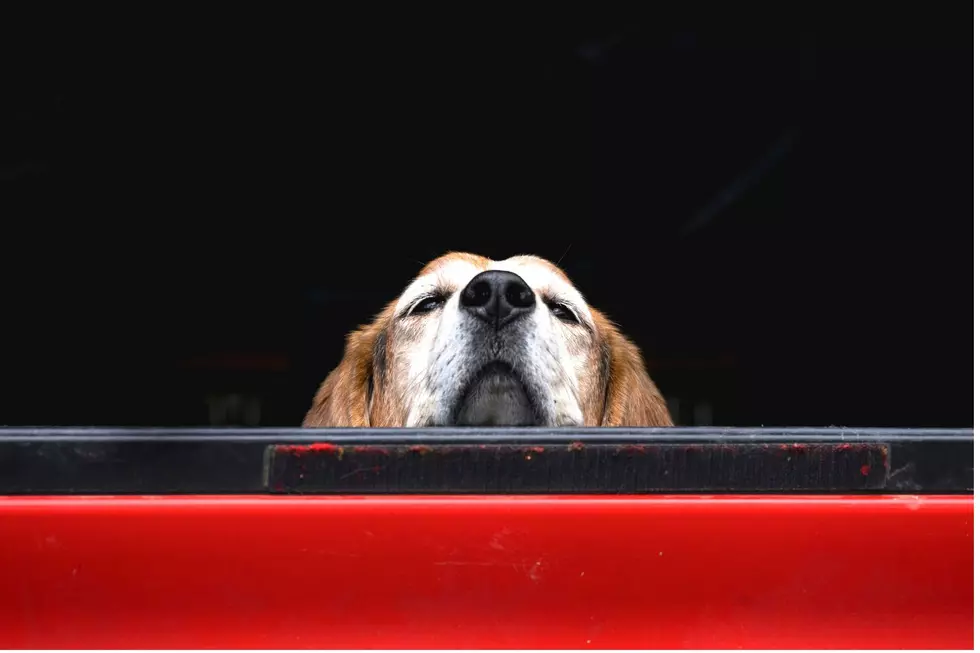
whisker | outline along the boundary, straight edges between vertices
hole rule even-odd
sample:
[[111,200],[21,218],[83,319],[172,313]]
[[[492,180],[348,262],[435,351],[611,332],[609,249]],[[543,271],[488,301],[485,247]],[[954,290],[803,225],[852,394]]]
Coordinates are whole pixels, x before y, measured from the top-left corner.
[[557,266],[559,266],[572,245],[572,243],[570,243],[566,248],[564,252],[555,264]]

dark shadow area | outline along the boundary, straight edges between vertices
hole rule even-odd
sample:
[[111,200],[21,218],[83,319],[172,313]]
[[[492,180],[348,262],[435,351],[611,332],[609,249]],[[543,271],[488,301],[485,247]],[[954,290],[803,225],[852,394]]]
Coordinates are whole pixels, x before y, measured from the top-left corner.
[[0,108],[0,180],[5,276],[2,425],[298,425],[319,382],[340,359],[345,334],[396,296],[424,262],[452,248],[498,257],[530,252],[558,261],[588,298],[638,343],[680,424],[963,427],[972,425],[972,40],[968,9],[937,3],[908,8],[872,2],[855,4],[797,3],[793,13],[716,7],[601,16],[555,8],[548,14],[458,15],[311,9],[296,14],[234,11],[163,16],[112,16],[126,28],[83,31],[67,16],[53,17],[18,49]]

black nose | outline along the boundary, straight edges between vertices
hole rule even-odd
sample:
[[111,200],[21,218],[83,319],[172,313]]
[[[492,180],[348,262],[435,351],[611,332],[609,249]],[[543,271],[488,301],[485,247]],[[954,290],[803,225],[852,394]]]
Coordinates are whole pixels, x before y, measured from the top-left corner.
[[535,305],[535,294],[521,277],[511,272],[491,270],[483,272],[475,276],[463,290],[460,297],[460,304],[463,310],[489,323],[498,329],[521,316],[530,313]]

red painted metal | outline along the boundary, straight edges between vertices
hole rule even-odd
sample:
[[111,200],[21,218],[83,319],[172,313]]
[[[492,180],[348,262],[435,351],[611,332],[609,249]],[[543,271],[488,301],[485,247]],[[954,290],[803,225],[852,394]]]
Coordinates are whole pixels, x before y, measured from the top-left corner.
[[819,497],[656,496],[652,497],[182,497],[0,498],[0,648],[365,648],[973,648],[973,496]]

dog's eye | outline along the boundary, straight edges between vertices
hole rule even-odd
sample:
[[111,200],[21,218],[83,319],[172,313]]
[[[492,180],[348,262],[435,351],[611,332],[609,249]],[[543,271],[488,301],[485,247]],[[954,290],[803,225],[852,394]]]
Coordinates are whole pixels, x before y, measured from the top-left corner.
[[417,315],[429,313],[438,308],[444,303],[445,299],[439,296],[429,296],[418,301],[411,309],[407,315]]
[[556,318],[563,322],[573,324],[577,324],[580,322],[574,312],[565,305],[559,302],[548,302],[548,308]]

